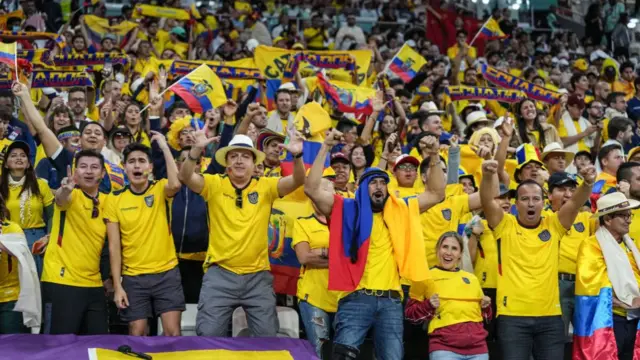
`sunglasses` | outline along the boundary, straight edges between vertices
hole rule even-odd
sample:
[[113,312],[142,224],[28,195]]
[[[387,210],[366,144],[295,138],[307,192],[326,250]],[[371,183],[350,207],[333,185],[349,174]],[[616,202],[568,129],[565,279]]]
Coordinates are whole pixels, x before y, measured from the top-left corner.
[[98,218],[99,214],[99,210],[98,205],[99,207],[99,202],[98,198],[91,198],[92,200],[93,205],[92,214],[92,219]]
[[242,189],[235,189],[236,193],[236,200],[235,198],[236,207],[240,208],[244,207],[243,206]]

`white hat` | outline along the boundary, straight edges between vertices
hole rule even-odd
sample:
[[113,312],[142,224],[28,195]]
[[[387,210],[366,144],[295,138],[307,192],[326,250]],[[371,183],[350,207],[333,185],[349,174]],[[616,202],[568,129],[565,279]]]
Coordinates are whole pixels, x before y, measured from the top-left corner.
[[632,209],[640,206],[640,202],[632,199],[627,199],[625,195],[621,192],[612,192],[614,193],[607,194],[601,197],[597,200],[597,209],[596,213],[591,218],[597,218],[610,213]]
[[562,145],[562,144],[555,142],[549,144],[545,147],[541,156],[541,160],[544,162],[546,157],[550,154],[553,153],[564,153],[567,164],[568,166],[572,162],[575,155],[573,152],[564,149]]
[[294,91],[298,91],[293,82],[286,82],[288,83],[281,84],[278,89],[278,91],[286,91],[290,92]]
[[590,62],[594,62],[599,59],[606,59],[611,57],[604,52],[605,51],[600,50],[596,50],[590,54]]
[[234,136],[230,142],[228,146],[222,148],[217,150],[215,154],[215,158],[218,163],[227,168],[226,156],[228,152],[236,150],[246,150],[251,151],[254,155],[254,163],[258,164],[263,162],[265,158],[265,154],[262,152],[255,149],[252,141],[249,137],[245,135],[240,134]]
[[439,110],[436,105],[433,101],[428,101],[426,102],[425,102],[421,105],[419,110],[421,111],[425,111],[430,113],[443,114],[444,114],[444,111]]
[[246,47],[249,52],[254,52],[254,51],[259,45],[259,44],[258,40],[254,39],[249,39],[246,43]]
[[479,111],[473,111],[468,114],[465,119],[467,127],[469,127],[474,124],[481,122],[484,122],[489,123],[490,121],[487,117],[486,111],[482,111],[478,110]]
[[505,116],[501,116],[494,122],[493,127],[496,129],[500,127],[503,123],[505,118],[503,117]]
[[411,47],[414,48],[417,46],[415,42],[415,41],[410,39],[410,40],[407,41],[406,44]]

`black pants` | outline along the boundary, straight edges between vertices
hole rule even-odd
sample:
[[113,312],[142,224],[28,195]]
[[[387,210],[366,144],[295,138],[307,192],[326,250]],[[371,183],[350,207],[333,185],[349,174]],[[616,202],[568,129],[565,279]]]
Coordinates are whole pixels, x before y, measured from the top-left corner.
[[502,359],[507,360],[529,360],[531,355],[537,360],[554,360],[563,359],[564,355],[564,345],[565,341],[564,332],[564,324],[560,315],[556,316],[527,317],[523,316],[510,316],[502,315],[498,317],[497,330],[497,335],[498,341],[502,354]]
[[638,323],[638,319],[628,320],[624,317],[613,315],[614,325],[614,334],[618,351],[618,359],[623,360],[632,360],[633,358],[634,347]]
[[202,287],[202,283],[204,274],[203,267],[203,261],[179,259],[179,269],[181,277],[183,291],[184,293],[185,303],[190,304],[197,304],[199,301],[200,291]]
[[42,286],[43,320],[43,334],[68,334],[85,335],[108,334],[108,323],[104,287],[86,288],[43,282]]

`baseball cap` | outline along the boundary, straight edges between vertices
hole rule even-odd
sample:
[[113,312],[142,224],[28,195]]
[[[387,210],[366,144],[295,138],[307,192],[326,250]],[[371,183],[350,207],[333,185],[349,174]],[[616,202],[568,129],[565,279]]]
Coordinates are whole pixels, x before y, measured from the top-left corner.
[[499,196],[497,197],[502,197],[506,195],[511,195],[511,193],[508,187],[504,184],[500,183],[499,186]]
[[186,36],[186,32],[184,28],[177,26],[171,29],[170,33],[180,36],[182,36],[182,37]]
[[580,108],[580,109],[584,109],[586,106],[583,98],[581,97],[577,94],[571,94],[568,98],[567,102],[567,106],[576,106]]
[[550,176],[548,180],[548,184],[549,192],[552,192],[555,187],[563,186],[569,184],[577,186],[577,181],[574,176],[566,172],[556,172]]
[[395,162],[393,169],[393,171],[395,171],[399,165],[406,163],[410,163],[416,166],[417,168],[420,164],[420,163],[418,159],[410,155],[406,154],[401,154],[403,155],[398,156]]
[[348,158],[344,153],[340,152],[337,152],[331,155],[330,163],[331,167],[334,163],[338,162],[341,162],[346,164],[350,164],[350,162]]

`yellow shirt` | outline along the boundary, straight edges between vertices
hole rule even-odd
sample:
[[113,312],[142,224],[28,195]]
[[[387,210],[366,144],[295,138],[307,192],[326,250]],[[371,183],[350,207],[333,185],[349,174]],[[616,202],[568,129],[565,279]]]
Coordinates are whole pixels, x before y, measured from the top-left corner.
[[[338,293],[333,291],[328,290],[328,268],[307,268],[304,264],[301,268],[300,275],[298,282],[297,296],[299,300],[303,300],[316,307],[328,312],[337,312]],[[327,224],[323,223],[313,215],[309,217],[301,217],[295,220],[293,233],[292,248],[303,242],[308,242],[310,249],[329,248],[329,230]]]
[[481,220],[484,226],[484,230],[478,241],[474,270],[476,276],[480,282],[482,288],[496,289],[497,285],[498,254],[496,240],[492,231],[485,220]]
[[430,268],[431,279],[424,282],[416,283],[412,283],[410,290],[410,298],[420,301],[424,301],[430,298],[433,294],[438,294],[440,301],[440,305],[437,310],[437,315],[433,317],[429,323],[428,333],[430,334],[437,329],[460,323],[471,322],[482,322],[482,316],[480,302],[484,295],[477,278],[474,274],[458,269],[451,271],[444,270],[437,267]]
[[148,188],[142,193],[136,193],[129,187],[109,194],[106,201],[104,218],[110,223],[118,223],[120,227],[122,251],[122,274],[129,276],[160,273],[170,270],[178,264],[172,235],[169,224],[168,198],[165,194],[165,187],[168,182],[167,178],[162,180],[150,182]]
[[640,208],[637,208],[632,210],[632,221],[629,228],[629,235],[634,241],[637,247],[640,247]]
[[580,212],[576,218],[572,227],[562,238],[560,242],[560,252],[558,269],[559,273],[576,274],[577,267],[576,263],[578,254],[579,247],[582,241],[595,233],[596,228],[595,219],[591,219],[591,212]]
[[[561,119],[559,122],[557,130],[558,130],[558,134],[561,138],[565,138],[569,136],[567,129],[564,125],[564,121]],[[578,151],[588,151],[592,150],[586,145],[584,138],[579,140],[576,144],[578,147]],[[576,131],[575,135],[587,130],[581,126],[579,121],[572,120]]]
[[[17,258],[8,254],[7,252],[2,252],[0,255],[0,303],[3,303],[13,301],[17,301],[20,293],[19,276],[19,263]],[[0,231],[3,234],[19,234],[23,231],[17,223],[6,221],[1,224],[2,227]]]
[[174,43],[170,41],[166,41],[164,45],[164,50],[172,50],[183,59],[187,59],[187,53],[189,49],[189,45],[186,43],[177,41],[179,42]]
[[446,199],[442,202],[434,206],[421,214],[422,227],[425,246],[425,250],[429,267],[438,264],[436,253],[436,245],[439,238],[443,233],[450,231],[457,232],[460,220],[465,214],[469,212],[469,195],[463,194],[464,195],[453,196]]
[[[4,154],[5,149],[11,144],[14,142],[8,139],[9,138],[5,138],[1,140],[0,141],[0,152],[3,152]],[[1,159],[0,160],[0,166],[3,164],[4,160],[3,158]]]
[[207,258],[204,264],[205,271],[210,266],[215,264],[237,274],[246,274],[270,270],[268,255],[268,235],[267,231],[273,202],[279,198],[278,185],[279,178],[253,178],[249,184],[241,191],[242,207],[236,206],[236,189],[226,175],[212,175],[204,174],[204,187],[201,195],[207,202],[209,218],[210,239],[207,254]]
[[398,267],[393,252],[393,248],[389,231],[385,224],[381,213],[373,213],[373,222],[367,258],[363,275],[356,290],[364,289],[377,290],[393,290],[402,292]]
[[53,224],[50,236],[50,242],[46,250],[41,281],[80,287],[103,287],[99,266],[101,253],[106,241],[106,227],[103,209],[107,195],[99,192],[97,205],[98,211],[97,217],[93,217],[94,202],[92,198],[81,190],[77,188],[72,191],[69,203],[63,207],[54,204]]
[[270,177],[279,178],[281,177],[281,169],[280,165],[276,166],[278,167],[270,168],[266,166],[264,168],[264,174],[262,174],[266,177]]
[[[303,32],[304,37],[307,42],[307,48],[324,48],[324,40],[322,34],[321,36],[322,29],[310,28],[306,28]],[[328,38],[328,34],[325,30],[325,37]]]
[[[630,263],[637,283],[640,284],[640,270],[639,270],[636,262],[632,252],[626,245],[623,241],[619,245],[625,252]],[[627,311],[621,307],[613,306],[613,313],[620,316],[626,317]]]
[[543,216],[539,225],[535,228],[526,228],[519,224],[515,216],[506,213],[502,220],[494,230],[494,236],[497,240],[499,265],[497,293],[497,315],[528,316],[547,316],[562,315],[559,301],[558,272],[559,240],[568,232],[561,224],[556,213],[547,216]]
[[[459,51],[459,47],[457,43],[447,49],[447,57],[452,61],[457,56]],[[476,59],[477,55],[477,51],[476,48],[471,46],[470,48],[469,46],[468,54],[472,59]],[[461,65],[461,70],[463,70],[465,65]]]
[[170,36],[168,32],[159,28],[154,38],[151,38],[142,32],[138,32],[138,38],[145,40],[150,40],[153,47],[159,55],[164,51],[164,47],[165,43],[169,41]]
[[[6,206],[10,214],[10,220],[19,224],[22,229],[29,229],[44,228],[46,225],[43,216],[45,207],[52,205],[54,198],[46,180],[38,178],[37,183],[40,192],[40,196],[32,195],[29,198],[26,191],[21,193],[23,186],[9,186],[9,197],[6,201]],[[20,199],[24,197],[24,202]]]
[[625,94],[625,101],[628,101],[632,99],[635,94],[635,87],[633,82],[629,82],[624,80],[620,80],[613,83],[612,90],[612,92],[621,92]]

